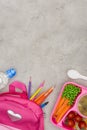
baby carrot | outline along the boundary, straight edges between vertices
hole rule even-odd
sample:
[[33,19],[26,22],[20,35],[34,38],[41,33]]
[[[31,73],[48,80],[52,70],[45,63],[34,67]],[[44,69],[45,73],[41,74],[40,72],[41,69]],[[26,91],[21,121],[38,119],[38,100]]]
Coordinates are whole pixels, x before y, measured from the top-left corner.
[[54,114],[56,113],[59,108],[63,105],[66,99],[67,98],[65,98],[61,96],[59,100],[55,109]]
[[[69,100],[67,98],[64,103],[61,107],[57,109],[55,113],[54,112],[53,117],[56,122],[57,123],[58,123],[67,111],[68,109],[69,111],[68,107],[68,105],[70,109],[71,105],[67,104],[69,103]],[[57,122],[57,120],[58,120],[58,121]]]
[[71,107],[72,106],[68,105],[64,107],[58,114],[58,115],[55,120],[57,124],[59,121],[60,121],[65,114]]
[[65,99],[62,105],[57,109],[56,114],[57,114],[65,107],[69,104],[69,100],[67,99]]

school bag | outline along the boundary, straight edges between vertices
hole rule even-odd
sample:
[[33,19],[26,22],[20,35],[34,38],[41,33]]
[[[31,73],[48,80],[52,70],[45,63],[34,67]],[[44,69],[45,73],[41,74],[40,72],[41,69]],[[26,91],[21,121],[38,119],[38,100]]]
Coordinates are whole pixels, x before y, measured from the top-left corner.
[[[0,130],[44,130],[44,120],[43,116],[44,118],[43,112],[40,106],[38,105],[33,101],[31,101],[28,99],[27,92],[25,84],[22,83],[18,81],[16,81],[12,82],[9,86],[9,92],[3,93],[0,94]],[[16,89],[19,89],[23,92],[17,92]]]

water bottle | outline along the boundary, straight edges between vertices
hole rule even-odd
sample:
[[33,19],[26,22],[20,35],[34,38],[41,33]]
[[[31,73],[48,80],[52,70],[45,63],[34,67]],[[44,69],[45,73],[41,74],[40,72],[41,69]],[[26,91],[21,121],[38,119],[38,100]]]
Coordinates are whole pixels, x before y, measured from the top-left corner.
[[5,72],[6,73],[0,72],[0,89],[1,89],[7,86],[9,79],[13,78],[16,74],[16,70],[13,68],[10,69]]

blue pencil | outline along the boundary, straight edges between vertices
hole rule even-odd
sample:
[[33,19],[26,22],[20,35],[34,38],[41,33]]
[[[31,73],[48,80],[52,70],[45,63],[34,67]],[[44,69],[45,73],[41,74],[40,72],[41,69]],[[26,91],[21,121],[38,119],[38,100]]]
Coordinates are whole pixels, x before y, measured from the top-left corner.
[[46,102],[40,105],[41,107],[42,108],[43,108],[50,102]]
[[30,99],[31,95],[31,76],[30,79],[28,87],[28,99]]

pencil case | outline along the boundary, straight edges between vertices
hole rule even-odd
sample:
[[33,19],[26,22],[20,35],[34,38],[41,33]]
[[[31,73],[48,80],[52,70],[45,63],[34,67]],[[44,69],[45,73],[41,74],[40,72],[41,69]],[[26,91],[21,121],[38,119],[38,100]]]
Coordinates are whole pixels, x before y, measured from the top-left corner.
[[[60,92],[56,103],[51,114],[50,121],[51,119],[51,123],[57,127],[62,128],[64,130],[87,130],[87,88],[83,86],[73,82],[68,82],[64,84]],[[67,96],[67,100],[66,98]],[[66,108],[67,106],[67,110]],[[71,102],[68,102],[69,101]]]
[[[25,84],[22,83],[18,81],[16,81],[12,82],[9,86],[9,92],[5,93],[1,93],[0,96],[0,129],[7,130],[44,130],[44,123],[43,112],[39,105],[38,105],[32,101],[28,100],[27,92]],[[16,90],[18,89],[22,91],[21,92],[17,92]]]

